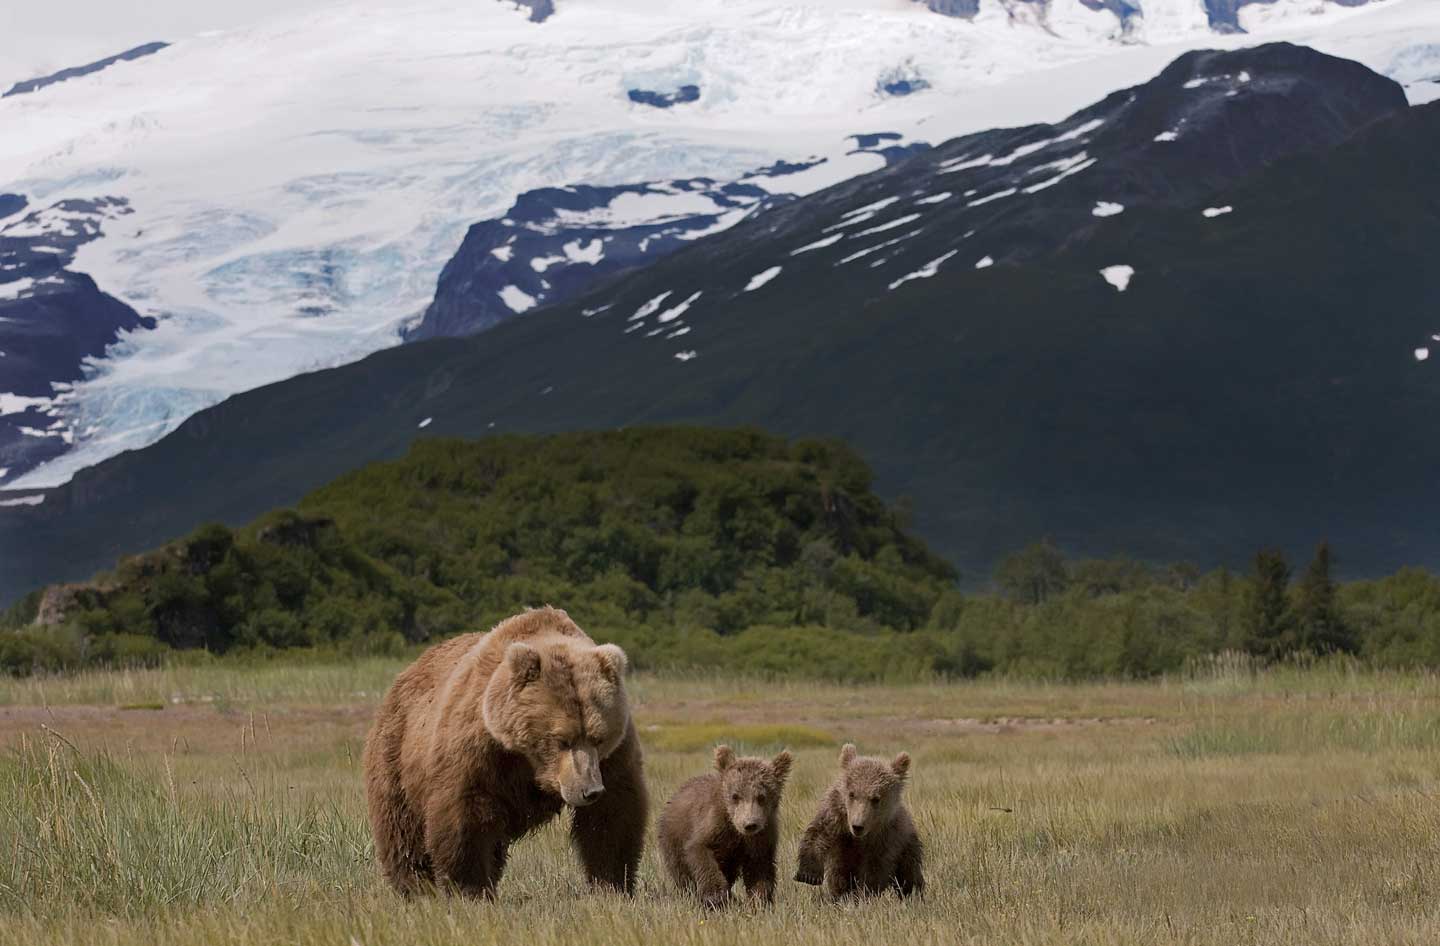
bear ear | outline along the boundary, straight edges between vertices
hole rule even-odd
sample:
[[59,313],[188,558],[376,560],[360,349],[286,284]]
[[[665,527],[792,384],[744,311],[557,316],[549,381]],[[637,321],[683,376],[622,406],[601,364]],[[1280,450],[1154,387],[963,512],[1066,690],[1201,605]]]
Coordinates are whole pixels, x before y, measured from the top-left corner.
[[911,763],[911,759],[908,753],[904,752],[900,752],[893,760],[891,766],[892,770],[896,776],[903,780],[907,777]]
[[840,763],[842,767],[848,767],[854,760],[857,754],[857,750],[854,744],[847,744],[842,747],[840,755]]
[[514,642],[507,647],[504,657],[506,665],[510,672],[515,685],[522,687],[539,677],[541,669],[541,658],[537,651],[524,643]]
[[735,755],[733,750],[727,745],[718,745],[714,751],[715,766],[718,771],[723,772],[731,766],[735,760]]
[[787,750],[783,750],[771,761],[771,768],[778,781],[783,785],[787,778],[791,767],[792,759],[791,755]]
[[595,647],[595,654],[603,672],[613,680],[620,681],[628,668],[628,658],[624,652],[619,646],[612,644],[606,644]]

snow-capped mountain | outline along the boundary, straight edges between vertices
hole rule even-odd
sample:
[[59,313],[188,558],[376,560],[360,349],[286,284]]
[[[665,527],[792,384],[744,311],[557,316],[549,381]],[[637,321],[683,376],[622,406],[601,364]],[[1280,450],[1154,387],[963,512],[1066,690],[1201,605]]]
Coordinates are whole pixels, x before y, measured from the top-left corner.
[[[857,300],[882,296],[913,279],[927,278],[965,253],[977,268],[1019,263],[1072,241],[1108,216],[1191,200],[1290,155],[1332,147],[1365,125],[1408,104],[1401,87],[1354,62],[1329,58],[1308,48],[1276,44],[1251,50],[1186,54],[1144,86],[1119,92],[1057,124],[991,131],[958,139],[873,181],[874,199],[835,194],[850,203],[819,229],[793,228],[793,214],[765,200],[775,178],[759,177],[719,190],[709,181],[674,182],[663,188],[562,189],[529,194],[502,219],[476,225],[442,274],[435,300],[415,333],[417,337],[473,334],[543,302],[553,304],[583,294],[617,271],[633,269],[769,209],[760,222],[775,241],[790,240],[795,246],[753,277],[753,291],[799,268],[802,280],[815,279],[814,265],[874,269],[875,277],[851,290]],[[643,302],[626,320],[613,317],[621,302],[608,299],[582,313],[630,333],[676,341],[677,357],[696,343],[690,329],[735,307],[738,293],[722,281],[674,287]],[[822,192],[793,212],[808,220],[830,197]],[[896,194],[897,176],[910,186],[909,194]]]
[[[1440,102],[1408,108],[1401,86],[1354,63],[1281,43],[1237,51],[1186,53],[1144,86],[1116,92],[1054,124],[987,130],[940,143],[892,166],[782,204],[558,303],[465,338],[436,338],[234,396],[192,417],[156,445],[104,461],[26,507],[0,510],[0,595],[96,571],[122,554],[158,545],[208,521],[244,522],[362,464],[402,453],[414,439],[675,423],[752,424],[794,436],[840,436],[864,452],[883,495],[912,497],[916,528],[970,574],[985,574],[995,556],[1048,533],[1079,553],[1232,563],[1266,542],[1298,549],[1327,534],[1358,573],[1440,560],[1433,532],[1433,472],[1440,460],[1432,423],[1440,382],[1430,350],[1440,347],[1440,273],[1430,259],[1440,240],[1440,180],[1432,170],[1440,139]],[[502,220],[473,256],[493,255]]]
[[[794,190],[809,191],[808,174],[828,174],[825,158],[798,163],[779,162],[729,183],[706,178],[612,187],[582,185],[525,192],[502,218],[473,224],[460,248],[441,273],[434,299],[418,322],[403,332],[407,340],[473,334],[541,305],[552,305],[574,297],[615,274],[647,265],[706,236],[717,233],[795,198]],[[898,134],[878,133],[855,136],[854,154],[878,154],[894,162],[929,146],[922,142],[900,143]]]
[[399,344],[407,327],[426,324],[442,271],[476,221],[499,219],[529,191],[564,187],[631,188],[707,177],[723,188],[778,162],[819,163],[777,192],[797,197],[883,165],[883,156],[855,148],[853,134],[881,131],[931,143],[986,127],[1055,120],[1119,87],[1140,81],[1188,47],[1232,47],[1281,36],[1355,58],[1405,82],[1413,103],[1440,94],[1440,7],[1431,0],[1382,0],[1359,7],[1321,0],[1242,4],[1219,0],[1054,0],[929,4],[903,0],[565,0],[551,4],[441,0],[262,1],[206,14],[207,5],[156,2],[128,22],[102,4],[67,17],[52,8],[6,9],[11,29],[0,29],[0,88],[104,61],[118,50],[60,37],[75,59],[61,63],[40,52],[66,19],[81,29],[113,21],[116,48],[150,50],[0,100],[0,188],[42,208],[64,201],[122,199],[133,213],[107,224],[66,266],[148,321],[124,328],[105,358],[86,361],[85,378],[31,381],[0,368],[0,395],[47,403],[60,455],[19,455],[0,483],[29,487],[57,483],[107,456],[152,442],[199,409],[234,393]]

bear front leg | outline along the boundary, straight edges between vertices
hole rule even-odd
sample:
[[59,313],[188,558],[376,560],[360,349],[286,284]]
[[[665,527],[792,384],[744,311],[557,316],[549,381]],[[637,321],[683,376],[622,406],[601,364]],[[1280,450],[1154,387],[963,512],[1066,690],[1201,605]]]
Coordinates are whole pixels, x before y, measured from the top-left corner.
[[503,878],[503,874],[508,860],[509,842],[502,838],[495,843],[492,864],[493,885],[497,887]]
[[839,864],[830,864],[824,874],[824,889],[827,896],[833,900],[839,900],[856,893],[859,888],[856,878]]
[[593,884],[611,887],[632,895],[643,849],[648,811],[648,797],[644,780],[642,756],[637,735],[632,721],[623,741],[612,754],[601,762],[601,775],[605,791],[599,800],[589,806],[575,809],[571,827],[571,836],[588,880]]
[[700,840],[686,844],[683,855],[690,876],[693,880],[695,893],[706,907],[715,908],[722,906],[728,901],[730,894],[730,884],[708,844]]
[[798,855],[797,869],[794,879],[801,883],[818,886],[824,882],[824,855],[814,844],[808,844],[802,840]]
[[773,903],[777,876],[774,847],[764,852],[753,852],[742,862],[741,872],[748,896],[753,901],[769,905]]
[[[425,825],[426,846],[438,880],[463,895],[488,899],[493,897],[503,865],[503,853],[506,840],[500,826],[470,804],[451,799],[447,801],[436,800],[428,807]],[[501,854],[501,863],[497,864],[497,853]]]
[[824,883],[825,865],[833,839],[838,829],[827,809],[816,816],[805,830],[799,847],[797,869],[794,879],[799,882],[817,886]]
[[923,895],[925,884],[923,873],[923,852],[921,843],[917,837],[911,837],[900,853],[896,869],[895,886],[899,896],[903,898],[912,895]]

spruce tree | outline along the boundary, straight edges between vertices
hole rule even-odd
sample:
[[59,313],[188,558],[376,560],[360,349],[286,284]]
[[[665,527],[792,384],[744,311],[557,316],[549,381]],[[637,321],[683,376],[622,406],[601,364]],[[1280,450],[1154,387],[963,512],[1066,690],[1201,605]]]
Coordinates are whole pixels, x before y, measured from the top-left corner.
[[1271,662],[1281,659],[1294,650],[1294,616],[1289,606],[1288,589],[1290,569],[1280,549],[1263,549],[1256,553],[1248,606],[1246,651]]
[[1350,628],[1346,625],[1336,599],[1337,586],[1331,576],[1332,556],[1328,542],[1321,542],[1297,589],[1295,611],[1298,645],[1303,650],[1316,654],[1339,652],[1352,653],[1358,649],[1358,642]]

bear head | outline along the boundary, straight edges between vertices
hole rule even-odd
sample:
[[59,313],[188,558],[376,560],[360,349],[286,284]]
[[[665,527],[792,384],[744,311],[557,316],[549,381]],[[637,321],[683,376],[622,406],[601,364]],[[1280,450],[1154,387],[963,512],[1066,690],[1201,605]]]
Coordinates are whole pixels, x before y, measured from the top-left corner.
[[892,820],[901,802],[901,796],[911,763],[909,755],[903,752],[890,761],[869,757],[857,757],[856,746],[847,743],[842,749],[840,759],[842,774],[840,782],[847,813],[847,825],[851,834],[858,839],[873,836]]
[[574,807],[582,807],[597,801],[605,791],[599,763],[616,750],[625,737],[631,719],[623,681],[628,659],[618,646],[566,640],[530,643],[511,642],[486,687],[483,703],[483,719],[490,734],[508,751],[524,756],[534,768],[536,785]]
[[788,751],[782,751],[771,760],[754,757],[737,757],[729,746],[721,745],[715,749],[715,767],[720,776],[721,793],[729,821],[740,834],[747,836],[760,834],[772,823],[791,764],[791,757]]

